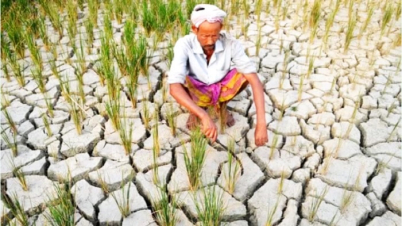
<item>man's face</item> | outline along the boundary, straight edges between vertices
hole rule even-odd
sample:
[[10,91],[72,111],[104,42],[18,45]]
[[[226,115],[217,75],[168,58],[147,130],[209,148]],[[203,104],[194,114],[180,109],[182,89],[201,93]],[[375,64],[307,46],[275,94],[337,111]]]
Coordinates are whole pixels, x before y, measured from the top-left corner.
[[196,36],[204,51],[209,51],[214,50],[216,41],[219,39],[220,33],[222,26],[221,22],[210,23],[206,21],[205,21],[197,28],[194,26],[192,26],[192,30]]

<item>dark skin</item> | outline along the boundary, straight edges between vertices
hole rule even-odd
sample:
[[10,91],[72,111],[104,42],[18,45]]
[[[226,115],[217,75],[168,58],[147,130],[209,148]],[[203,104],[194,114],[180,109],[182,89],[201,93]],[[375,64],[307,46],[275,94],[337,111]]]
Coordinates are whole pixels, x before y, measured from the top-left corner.
[[[178,83],[170,84],[170,93],[176,100],[179,104],[183,106],[200,119],[202,127],[202,130],[206,137],[210,138],[212,142],[216,141],[218,135],[218,131],[216,126],[212,119],[205,110],[194,103],[182,84]],[[257,112],[257,123],[255,131],[255,143],[257,146],[261,146],[268,142],[268,137],[265,116],[264,94],[263,87],[256,73],[243,74],[252,88],[254,100]],[[219,38],[219,35],[222,28],[222,24],[218,22],[214,23],[204,22],[197,28],[193,24],[192,31],[196,36],[203,50],[207,57],[207,61],[209,64],[209,60],[214,52],[216,42]]]

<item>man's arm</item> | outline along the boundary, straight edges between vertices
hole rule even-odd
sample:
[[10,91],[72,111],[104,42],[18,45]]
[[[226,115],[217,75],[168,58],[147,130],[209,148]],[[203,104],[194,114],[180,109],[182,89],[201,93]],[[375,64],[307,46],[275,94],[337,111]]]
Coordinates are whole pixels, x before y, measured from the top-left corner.
[[243,74],[251,86],[252,87],[253,95],[253,99],[255,103],[256,107],[257,121],[255,132],[255,143],[257,146],[261,146],[268,142],[268,138],[266,122],[265,115],[265,108],[264,91],[261,83],[256,73],[251,73],[247,74]]
[[170,84],[170,94],[179,104],[183,106],[192,113],[196,115],[197,117],[201,119],[203,133],[209,138],[210,138],[212,142],[216,142],[215,141],[217,137],[217,130],[216,126],[206,111],[193,102],[193,101],[189,95],[186,91],[181,83],[172,83],[174,84]]

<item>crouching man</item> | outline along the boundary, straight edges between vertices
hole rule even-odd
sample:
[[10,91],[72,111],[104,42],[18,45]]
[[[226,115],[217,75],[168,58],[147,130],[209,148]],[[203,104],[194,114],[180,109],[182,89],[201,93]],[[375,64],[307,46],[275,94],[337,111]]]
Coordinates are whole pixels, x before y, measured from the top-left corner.
[[[261,82],[257,76],[254,64],[245,53],[243,48],[239,41],[229,37],[221,32],[223,19],[226,15],[226,13],[214,5],[204,4],[196,5],[191,15],[192,29],[193,33],[179,39],[175,45],[174,50],[174,56],[168,76],[168,81],[171,95],[175,98],[178,103],[188,109],[190,113],[187,123],[187,127],[191,129],[200,124],[203,133],[214,142],[218,136],[217,128],[212,118],[204,108],[213,106],[216,109],[224,109],[223,115],[227,126],[230,127],[234,125],[235,121],[231,113],[226,110],[227,103],[250,84],[252,89],[255,104],[257,112],[257,122],[255,130],[255,144],[258,146],[264,145],[268,140],[267,129],[265,117],[264,92]],[[230,68],[233,62],[234,67]]]

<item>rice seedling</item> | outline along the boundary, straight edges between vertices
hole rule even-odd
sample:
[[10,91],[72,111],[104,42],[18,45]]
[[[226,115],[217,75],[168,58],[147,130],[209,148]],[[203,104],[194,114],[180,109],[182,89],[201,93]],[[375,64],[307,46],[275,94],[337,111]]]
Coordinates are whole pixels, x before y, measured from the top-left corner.
[[279,29],[279,24],[281,16],[281,12],[280,7],[282,4],[282,0],[277,0],[276,2],[275,0],[274,6],[277,10],[275,14],[275,18],[274,22],[275,26],[275,32],[277,33]]
[[224,212],[226,208],[226,204],[223,200],[223,192],[218,192],[215,186],[210,187],[205,187],[201,189],[202,193],[202,197],[198,198],[203,200],[198,200],[197,197],[194,197],[194,201],[199,221],[202,226],[216,225],[220,225],[222,218]]
[[385,6],[385,11],[382,18],[381,23],[381,30],[380,37],[382,37],[384,33],[386,27],[389,23],[391,21],[394,10],[393,3],[389,2],[387,2]]
[[130,194],[131,182],[128,182],[128,186],[121,186],[121,192],[122,196],[121,199],[118,199],[115,192],[111,193],[111,195],[115,201],[122,216],[125,218],[129,216],[131,212],[130,207]]
[[273,156],[274,152],[275,149],[279,141],[278,139],[279,139],[278,135],[275,131],[274,133],[274,136],[272,140],[272,143],[270,147],[270,152],[269,159],[271,160]]
[[76,34],[77,34],[77,26],[76,26],[78,18],[77,7],[75,1],[71,0],[67,0],[66,5],[67,3],[67,32],[71,42],[73,42]]
[[328,191],[328,186],[326,186],[322,191],[318,198],[313,198],[313,200],[311,204],[310,204],[308,216],[308,220],[311,222],[313,221],[323,200],[326,195]]
[[[325,28],[325,32],[323,38],[323,42],[325,49],[326,47],[328,38],[330,29],[332,26],[336,15],[338,11],[340,6],[341,0],[337,0],[335,4],[335,8],[334,9],[330,14],[327,20],[326,19]],[[320,51],[321,53],[321,50]]]
[[99,1],[97,0],[88,0],[88,4],[89,18],[96,29],[98,26],[97,19],[98,15]]
[[200,184],[201,171],[205,161],[207,144],[207,140],[202,132],[200,128],[197,128],[192,131],[190,135],[191,145],[190,150],[185,149],[187,148],[183,144],[184,150],[184,156],[185,164],[189,179],[192,190],[196,190]]
[[[261,10],[262,12],[261,8],[262,9],[263,0],[257,0],[255,4],[255,13],[257,16],[257,24],[261,23],[260,22]],[[224,3],[220,4],[223,5],[220,7],[223,7]]]
[[80,106],[79,105],[80,100],[78,98],[76,99],[70,96],[68,96],[68,99],[66,99],[69,104],[69,112],[72,120],[75,126],[77,133],[80,134],[82,133],[82,122],[84,118],[84,116]]
[[85,29],[86,33],[86,37],[87,51],[88,55],[90,52],[90,50],[93,44],[94,39],[94,35],[93,28],[94,28],[93,24],[90,19],[91,18],[87,18],[84,22]]
[[166,191],[166,185],[162,187],[158,187],[159,195],[159,197],[158,201],[154,201],[156,220],[160,225],[169,226],[175,226],[177,223],[178,219],[176,215],[176,199],[173,197],[169,198],[169,194]]
[[113,29],[111,21],[111,19],[107,13],[105,13],[103,19],[103,23],[104,35],[107,41],[108,40],[112,40],[113,38]]
[[285,80],[287,72],[288,62],[290,61],[288,61],[290,53],[290,51],[288,50],[286,51],[285,51],[283,63],[283,68],[281,78],[279,85],[279,89],[281,90],[283,88],[283,84]]
[[17,134],[17,127],[15,123],[12,119],[12,118],[8,112],[7,110],[3,110],[2,112],[4,117],[5,118],[7,123],[9,126],[11,132],[15,134]]
[[8,98],[7,98],[5,94],[4,96],[4,90],[3,92],[1,88],[0,87],[1,98],[0,107],[1,105],[1,110],[3,110],[9,106],[10,106],[10,102]]
[[303,89],[304,79],[306,75],[304,74],[303,73],[300,77],[299,85],[298,90],[298,102],[301,102]]
[[125,4],[126,2],[122,0],[116,0],[118,1],[114,1],[113,8],[114,16],[116,19],[119,25],[120,23],[121,25],[123,16],[124,9],[126,6]]
[[113,125],[116,130],[119,130],[117,129],[121,128],[120,119],[120,100],[120,95],[119,93],[116,99],[111,99],[109,96],[109,100],[106,103],[106,110],[107,114]]
[[[136,26],[137,26],[135,22],[131,19],[127,19],[124,26],[124,31],[122,37],[122,41],[126,48],[127,54],[134,54],[131,52],[133,45],[134,47],[135,34]],[[128,58],[132,58],[132,55],[131,57]]]
[[71,181],[64,184],[58,185],[54,185],[56,193],[56,198],[53,205],[48,206],[49,210],[49,214],[46,214],[45,217],[49,222],[53,222],[54,225],[65,226],[71,226],[75,225],[74,223],[74,219],[75,207],[72,196],[69,192],[71,185]]
[[223,134],[224,134],[226,125],[228,109],[227,111],[227,104],[226,102],[224,103],[219,103],[220,106],[219,107],[218,113],[219,115],[220,133]]
[[[303,6],[303,17],[302,15],[303,21],[307,21],[309,20],[308,15],[309,1],[307,0],[305,0]],[[303,31],[304,33],[306,29],[308,24],[310,23],[303,23]]]
[[310,15],[309,21],[309,25],[311,30],[309,40],[310,43],[312,43],[317,33],[317,29],[319,24],[319,21],[321,17],[321,0],[315,0]]
[[395,15],[395,20],[398,21],[401,15],[402,9],[402,3],[399,1],[398,0],[396,4]]
[[49,137],[53,136],[52,129],[51,131],[50,124],[47,117],[44,115],[43,114],[42,118],[44,125],[45,128],[47,132],[48,137]]
[[53,104],[52,99],[47,96],[49,95],[44,94],[44,99],[47,110],[47,114],[48,113],[50,117],[54,117],[54,113],[53,108],[54,108]]
[[265,225],[266,226],[272,226],[273,224],[273,218],[276,212],[279,202],[279,197],[281,196],[277,196],[277,199],[274,206],[273,207],[273,208],[268,210],[268,214],[267,219]]
[[25,38],[25,40],[26,42],[31,55],[30,55],[32,60],[36,66],[37,68],[41,68],[44,66],[42,65],[43,61],[41,55],[38,48],[37,47],[35,43],[34,37],[30,34],[26,33]]
[[8,148],[10,148],[12,151],[14,157],[16,157],[18,154],[17,138],[17,134],[12,132],[11,131],[12,140],[10,140],[10,138],[6,131],[7,130],[2,130],[1,133],[2,140],[7,144]]
[[169,104],[168,109],[166,116],[168,125],[170,127],[172,135],[175,137],[177,133],[176,118],[176,114],[173,109],[172,104]]
[[19,224],[23,226],[28,226],[29,224],[28,215],[25,213],[23,203],[20,202],[16,193],[13,194],[12,197],[6,197],[2,192],[2,200],[7,208],[9,209],[11,213]]
[[[159,157],[161,149],[159,141],[159,135],[158,120],[159,122],[158,112],[155,112],[154,115],[154,120],[155,122],[154,127],[152,131],[153,141],[153,148],[154,160],[155,162],[157,157]],[[155,163],[156,166],[156,161]]]
[[105,180],[105,179],[101,174],[99,170],[97,170],[97,174],[98,182],[100,186],[100,187],[105,194],[109,194],[109,187]]
[[150,113],[148,103],[146,99],[143,99],[142,102],[142,117],[145,128],[149,128],[150,118]]
[[285,176],[285,172],[283,171],[282,170],[280,180],[279,182],[278,189],[277,193],[278,195],[282,193],[284,184]]
[[388,107],[387,112],[387,117],[389,117],[389,116],[397,106],[399,104],[395,102],[397,101],[395,101]]
[[258,34],[256,44],[256,56],[260,56],[259,55],[261,44],[261,37],[262,27],[260,23],[257,23],[258,30]]
[[13,49],[18,56],[21,59],[25,57],[25,53],[24,36],[23,30],[18,27],[13,21],[8,21],[6,25],[7,29],[7,34],[10,41],[13,47]]
[[241,174],[241,169],[239,164],[237,160],[234,156],[233,154],[235,143],[234,139],[233,138],[229,140],[228,147],[228,154],[227,167],[224,172],[224,176],[226,184],[225,185],[226,190],[227,188],[228,193],[233,194],[235,190],[235,185]]
[[31,70],[32,76],[34,80],[38,87],[39,91],[43,94],[47,93],[46,92],[46,82],[43,77],[42,70],[40,68],[36,67],[35,69]]
[[331,155],[326,157],[325,157],[323,161],[323,165],[321,169],[321,172],[319,172],[323,175],[325,175],[327,172],[331,162],[332,162],[332,158],[333,159]]
[[400,123],[401,119],[401,117],[395,125],[389,136],[387,140],[387,142],[391,142],[390,141],[393,137],[397,131],[399,123]]
[[46,4],[48,9],[47,12],[49,18],[54,28],[58,34],[59,36],[59,41],[63,36],[63,24],[60,16],[59,11],[54,3],[46,2],[46,0],[44,4]]
[[16,80],[20,86],[21,87],[25,86],[26,83],[25,78],[22,71],[24,70],[21,67],[21,66],[17,60],[17,58],[15,54],[10,54],[9,56],[8,54],[8,59],[14,76]]
[[355,15],[353,15],[350,19],[349,17],[348,26],[346,33],[344,44],[344,53],[347,53],[348,49],[353,37],[353,33],[356,25],[357,20],[357,16]]
[[375,9],[375,4],[372,3],[374,2],[370,2],[369,4],[368,2],[369,7],[366,19],[364,22],[363,26],[361,26],[361,28],[359,32],[358,39],[360,40],[364,31],[366,30],[370,22]]
[[[158,25],[157,24],[157,20],[156,15],[152,11],[148,5],[147,1],[143,1],[142,4],[142,25],[145,30],[147,37],[149,37],[152,31],[155,30]],[[152,8],[152,5],[151,6]]]
[[12,165],[13,170],[13,174],[18,180],[21,186],[21,187],[24,191],[28,191],[28,185],[26,180],[25,175],[21,170],[20,168],[16,168],[14,164],[12,164],[13,166]]

